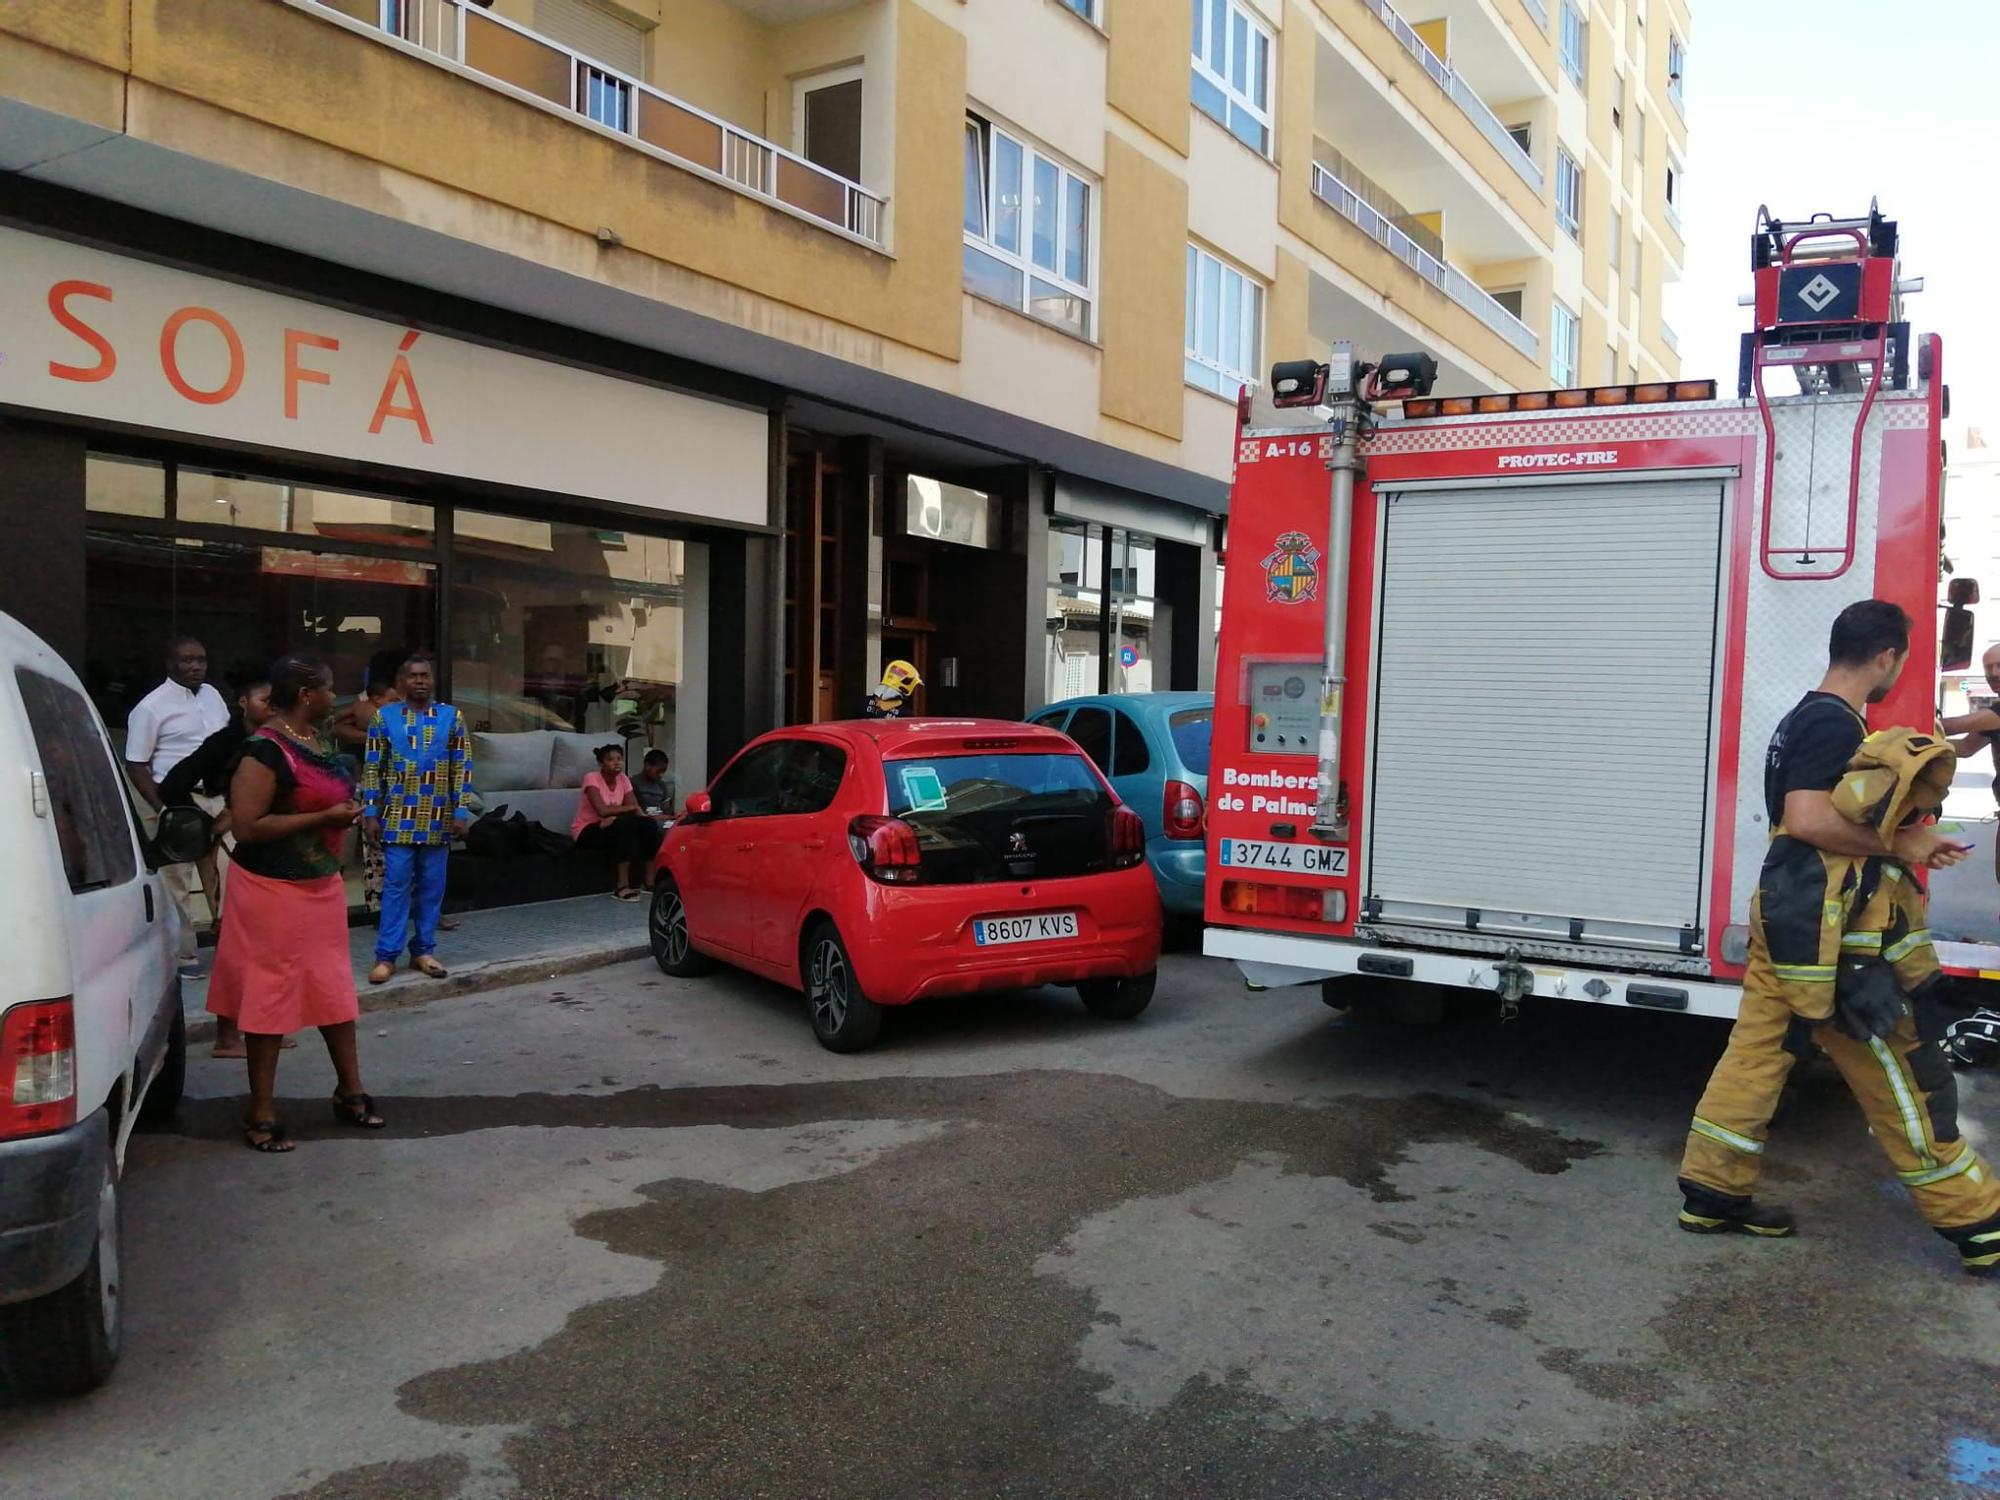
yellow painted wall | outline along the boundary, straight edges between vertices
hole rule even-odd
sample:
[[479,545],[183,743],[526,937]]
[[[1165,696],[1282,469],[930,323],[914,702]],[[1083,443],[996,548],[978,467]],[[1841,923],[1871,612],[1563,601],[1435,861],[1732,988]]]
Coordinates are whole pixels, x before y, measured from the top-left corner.
[[1444,232],[1444,216],[1441,210],[1410,214],[1410,221],[1427,229],[1442,240]]
[[[133,0],[134,136],[315,191],[326,166],[297,142],[317,142],[588,236],[607,223],[622,237],[626,250],[955,359],[961,338],[959,243],[963,45],[956,31],[903,0],[896,13],[896,259],[864,249],[576,123],[267,0]],[[536,235],[517,242],[489,239],[490,248],[540,262],[550,258],[550,242]],[[144,85],[184,99],[225,101],[234,114],[175,108]],[[244,119],[274,128],[280,135],[243,130]]]
[[0,32],[0,95],[113,131],[122,128],[124,113],[124,84],[122,72]]
[[128,35],[131,0],[15,0],[0,0],[0,30],[121,71],[129,65]]
[[673,0],[649,38],[649,83],[753,133],[766,134],[765,93],[769,86],[775,47],[773,31],[727,0]]
[[1580,314],[1578,385],[1587,386],[1615,383],[1614,379],[1607,375],[1607,324],[1604,314],[1585,301]]
[[[1107,90],[1110,105],[1180,154],[1188,152],[1190,120],[1190,81],[1189,8],[1185,0],[1110,0],[1104,15],[1109,43]],[[1009,0],[1018,5],[1030,0]]]
[[1450,56],[1449,33],[1449,22],[1445,17],[1433,20],[1412,23],[1412,28],[1438,58],[1448,60]]
[[[1588,136],[1593,148],[1608,160],[1612,159],[1617,145],[1612,124],[1612,110],[1615,97],[1614,71],[1618,49],[1616,33],[1600,17],[1593,20],[1588,32],[1588,75],[1590,86],[1587,102]],[[1629,97],[1637,83],[1628,79],[1627,92]]]
[[1266,365],[1283,360],[1316,357],[1309,328],[1310,270],[1305,260],[1281,248],[1277,256],[1277,276],[1269,292],[1266,311]]
[[[1612,248],[1609,242],[1612,205],[1614,200],[1613,179],[1594,159],[1585,164],[1582,212],[1580,222],[1583,250],[1583,278],[1585,287],[1601,301],[1606,298]],[[1627,231],[1620,229],[1621,239]]]
[[[1553,233],[1553,209],[1522,179],[1509,162],[1361,0],[1315,0],[1321,11],[1331,18],[1349,42],[1412,103],[1430,124],[1535,231],[1549,238]],[[1313,78],[1309,48],[1290,48],[1308,53],[1304,77],[1309,97]],[[1288,22],[1288,32],[1295,36],[1312,36],[1309,18],[1295,30]]]
[[1106,172],[1103,186],[1101,332],[1104,354],[1100,409],[1104,414],[1175,439],[1182,433],[1185,263],[1188,208],[1187,185],[1130,145],[1114,137],[1106,142]]

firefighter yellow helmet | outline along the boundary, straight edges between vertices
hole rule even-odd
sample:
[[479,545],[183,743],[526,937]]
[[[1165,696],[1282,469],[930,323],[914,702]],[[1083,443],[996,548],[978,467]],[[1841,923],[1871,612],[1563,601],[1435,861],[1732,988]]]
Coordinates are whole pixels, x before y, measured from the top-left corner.
[[915,668],[909,662],[898,659],[890,662],[885,666],[876,696],[881,697],[895,696],[907,700],[921,684],[921,680]]

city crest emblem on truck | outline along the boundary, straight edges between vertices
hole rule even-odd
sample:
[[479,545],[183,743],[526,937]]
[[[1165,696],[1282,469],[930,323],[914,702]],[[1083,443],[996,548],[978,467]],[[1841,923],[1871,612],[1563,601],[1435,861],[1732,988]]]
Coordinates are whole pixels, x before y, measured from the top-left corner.
[[1319,580],[1319,550],[1313,547],[1309,537],[1304,532],[1290,531],[1275,538],[1275,548],[1261,563],[1266,575],[1267,601],[1285,604],[1305,603],[1315,599]]

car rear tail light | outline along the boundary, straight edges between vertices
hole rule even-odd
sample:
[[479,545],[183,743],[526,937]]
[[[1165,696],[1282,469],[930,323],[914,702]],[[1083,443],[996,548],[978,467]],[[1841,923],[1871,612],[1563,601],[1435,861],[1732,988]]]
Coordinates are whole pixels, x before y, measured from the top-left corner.
[[66,1128],[76,1121],[76,1071],[74,1014],[71,999],[15,1005],[0,1018],[0,1138],[29,1136]]
[[1109,827],[1111,858],[1111,867],[1115,869],[1131,868],[1144,859],[1145,833],[1143,822],[1137,813],[1120,804],[1111,810]]
[[1276,916],[1303,921],[1337,923],[1345,921],[1347,911],[1347,898],[1345,890],[1327,887],[1224,880],[1220,888],[1220,901],[1223,909],[1231,914]]
[[1195,840],[1202,837],[1205,818],[1204,802],[1201,794],[1193,785],[1177,780],[1169,780],[1164,787],[1163,826],[1166,838],[1180,840]]
[[851,853],[866,874],[882,883],[911,884],[920,880],[921,855],[915,829],[902,819],[873,815],[855,817],[848,826],[847,837]]

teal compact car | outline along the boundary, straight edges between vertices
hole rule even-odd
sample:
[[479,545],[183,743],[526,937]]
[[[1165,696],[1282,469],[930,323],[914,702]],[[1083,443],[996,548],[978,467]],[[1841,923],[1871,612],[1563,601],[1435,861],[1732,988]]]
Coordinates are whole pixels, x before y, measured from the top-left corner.
[[1156,878],[1165,911],[1170,915],[1199,916],[1203,910],[1205,865],[1204,815],[1210,752],[1213,694],[1204,692],[1157,692],[1076,697],[1052,704],[1028,716],[1031,722],[1066,732],[1101,769],[1122,801],[1139,814],[1147,830],[1147,861]]

